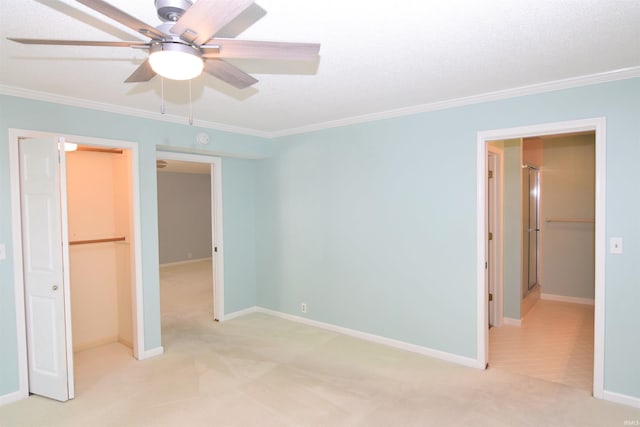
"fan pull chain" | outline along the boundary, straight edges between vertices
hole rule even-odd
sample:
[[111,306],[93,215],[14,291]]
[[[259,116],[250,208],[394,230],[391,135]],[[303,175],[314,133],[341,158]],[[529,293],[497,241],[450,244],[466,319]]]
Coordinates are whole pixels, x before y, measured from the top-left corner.
[[189,124],[192,125],[193,125],[193,115],[192,96],[192,80],[189,80]]
[[161,103],[160,110],[161,114],[165,114],[164,92],[164,79],[161,75]]

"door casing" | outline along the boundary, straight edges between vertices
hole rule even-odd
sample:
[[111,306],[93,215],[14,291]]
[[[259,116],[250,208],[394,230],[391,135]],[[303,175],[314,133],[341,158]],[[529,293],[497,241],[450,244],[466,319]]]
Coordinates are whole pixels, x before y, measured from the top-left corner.
[[604,384],[604,332],[605,310],[605,269],[606,247],[605,237],[606,211],[606,117],[588,119],[501,129],[477,132],[477,265],[477,356],[478,366],[487,367],[489,349],[488,316],[486,297],[488,291],[487,248],[487,225],[486,214],[487,198],[486,187],[487,165],[487,144],[491,141],[589,131],[595,131],[596,160],[595,185],[595,295],[594,322],[594,359],[593,392],[595,398],[605,399]]
[[[28,376],[25,300],[23,269],[20,188],[19,161],[19,140],[25,138],[56,138],[63,137],[64,141],[107,148],[118,148],[130,150],[131,155],[132,215],[132,225],[135,270],[133,292],[135,301],[132,305],[133,312],[133,356],[140,361],[154,354],[146,354],[144,344],[144,329],[143,306],[141,248],[138,144],[130,142],[28,130],[11,128],[9,132],[9,161],[11,198],[12,246],[14,277],[14,287],[19,379],[19,389],[14,395],[15,400],[28,397],[29,393]],[[71,349],[71,309],[68,302],[65,307],[67,342],[68,349]],[[66,187],[62,187],[61,192],[62,201],[66,204]],[[68,229],[64,218],[63,223],[63,232]],[[63,269],[68,276],[68,262]],[[69,289],[64,289],[65,294],[69,296]],[[69,393],[73,397],[73,385]],[[72,358],[67,362],[71,364]]]

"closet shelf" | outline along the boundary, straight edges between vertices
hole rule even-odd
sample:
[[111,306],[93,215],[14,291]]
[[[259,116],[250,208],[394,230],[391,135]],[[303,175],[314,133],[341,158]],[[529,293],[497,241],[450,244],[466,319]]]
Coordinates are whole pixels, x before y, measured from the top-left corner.
[[71,241],[70,240],[69,245],[76,245],[87,244],[98,243],[113,242],[124,241],[127,239],[123,236],[118,236],[120,237],[115,237],[99,239],[79,240]]

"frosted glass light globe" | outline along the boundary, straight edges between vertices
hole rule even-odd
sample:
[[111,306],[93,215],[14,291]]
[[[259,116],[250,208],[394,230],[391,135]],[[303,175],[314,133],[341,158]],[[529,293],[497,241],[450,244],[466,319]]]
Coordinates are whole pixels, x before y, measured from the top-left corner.
[[149,61],[151,67],[155,72],[163,77],[174,80],[189,80],[196,77],[202,73],[204,62],[193,47],[179,43],[165,43],[167,42],[152,46]]

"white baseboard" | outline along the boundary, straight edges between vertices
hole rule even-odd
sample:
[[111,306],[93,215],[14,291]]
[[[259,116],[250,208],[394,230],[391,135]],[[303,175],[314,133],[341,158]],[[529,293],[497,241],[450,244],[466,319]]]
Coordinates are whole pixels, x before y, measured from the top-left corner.
[[624,395],[617,393],[608,391],[604,391],[602,397],[603,400],[605,400],[624,405],[640,408],[640,398]]
[[254,306],[249,308],[226,314],[220,319],[218,320],[221,322],[229,320],[246,315],[257,312],[258,311],[258,307]]
[[139,355],[138,360],[143,360],[162,355],[164,352],[164,350],[162,346],[153,349],[144,351]]
[[376,335],[347,328],[327,323],[317,321],[272,310],[261,307],[257,307],[255,311],[292,321],[354,337],[360,339],[428,356],[465,366],[481,369],[485,368],[484,364],[478,362],[478,360],[450,353],[421,346]]
[[594,305],[594,299],[583,298],[558,295],[553,294],[541,293],[540,298],[544,300],[548,300],[555,301],[572,303],[588,305]]
[[27,391],[19,391],[21,390],[13,392],[0,396],[0,406],[6,405],[28,397],[29,395]]
[[203,258],[191,259],[180,261],[175,262],[163,263],[159,264],[160,267],[164,267],[180,265],[193,263],[208,260],[212,260],[212,257],[205,257]]
[[516,326],[520,327],[522,324],[522,320],[513,318],[504,317],[503,322],[504,325]]

